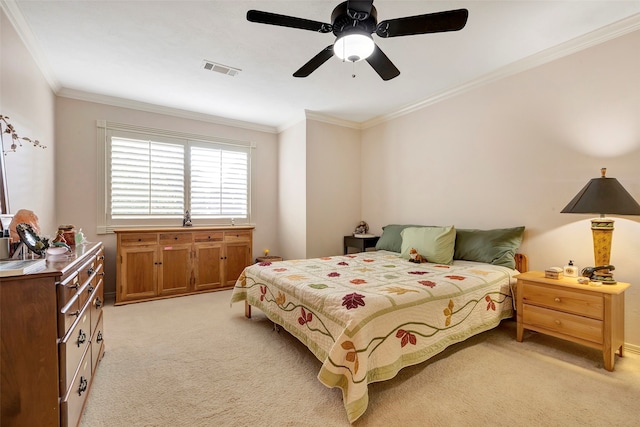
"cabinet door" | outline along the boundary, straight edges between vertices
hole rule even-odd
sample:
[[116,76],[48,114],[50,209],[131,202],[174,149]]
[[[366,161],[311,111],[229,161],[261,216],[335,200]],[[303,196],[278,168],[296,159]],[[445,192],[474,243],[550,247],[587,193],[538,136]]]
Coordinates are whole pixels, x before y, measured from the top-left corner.
[[195,259],[194,263],[195,279],[195,291],[218,288],[223,286],[222,271],[222,243],[203,243],[201,244],[195,244]]
[[181,245],[165,246],[160,248],[161,257],[158,281],[158,291],[159,295],[164,295],[179,294],[191,291],[192,263],[191,264],[192,244]]
[[121,257],[120,262],[120,270],[118,274],[119,281],[117,295],[118,301],[129,301],[141,299],[150,298],[157,296],[157,270],[156,266],[157,260],[157,250],[156,246],[132,246],[130,247],[121,247],[120,250]]
[[226,286],[234,286],[238,278],[246,266],[251,265],[251,244],[248,242],[240,242],[236,243],[226,243],[225,266],[225,280]]

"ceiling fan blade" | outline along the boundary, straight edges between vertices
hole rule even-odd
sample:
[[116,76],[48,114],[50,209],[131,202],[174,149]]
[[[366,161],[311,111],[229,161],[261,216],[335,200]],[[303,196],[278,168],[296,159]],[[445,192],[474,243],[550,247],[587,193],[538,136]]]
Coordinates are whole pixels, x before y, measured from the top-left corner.
[[332,25],[316,21],[283,15],[273,13],[254,10],[249,10],[247,13],[247,20],[251,22],[282,26],[307,30],[323,33],[327,33],[332,31]]
[[357,20],[362,21],[367,19],[370,15],[372,8],[373,4],[373,0],[347,0],[347,12],[350,17]]
[[366,60],[379,75],[382,79],[386,81],[394,78],[398,76],[400,72],[386,55],[382,51],[376,44],[373,52]]
[[321,51],[292,75],[295,77],[306,77],[309,75],[334,55],[332,44]]
[[383,38],[421,34],[442,32],[455,31],[462,29],[466,24],[468,16],[468,9],[459,9],[415,16],[386,20],[379,23],[376,29],[376,34]]

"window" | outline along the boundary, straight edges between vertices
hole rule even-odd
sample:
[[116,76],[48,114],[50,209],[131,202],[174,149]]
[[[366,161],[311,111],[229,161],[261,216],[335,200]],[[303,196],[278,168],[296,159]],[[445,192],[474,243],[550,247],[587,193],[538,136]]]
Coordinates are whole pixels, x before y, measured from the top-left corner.
[[99,178],[101,182],[98,206],[98,233],[104,233],[119,227],[150,226],[180,226],[187,209],[195,225],[229,224],[232,218],[235,223],[250,223],[250,173],[251,145],[245,142],[231,141],[143,128],[106,122],[99,122]]

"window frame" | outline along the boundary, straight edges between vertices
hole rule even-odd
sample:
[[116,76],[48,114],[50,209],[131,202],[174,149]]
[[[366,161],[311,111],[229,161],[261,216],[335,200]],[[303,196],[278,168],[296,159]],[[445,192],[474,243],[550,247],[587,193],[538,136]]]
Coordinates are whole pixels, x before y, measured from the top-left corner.
[[[190,145],[222,148],[226,147],[234,151],[247,151],[247,218],[233,218],[236,225],[251,225],[252,221],[251,197],[252,153],[256,146],[251,142],[171,131],[98,120],[97,128],[97,234],[104,234],[111,233],[115,229],[154,227],[181,227],[183,216],[165,216],[157,218],[150,216],[142,218],[131,218],[113,219],[110,212],[111,188],[111,163],[110,150],[111,136],[136,139],[151,139],[155,141],[185,145],[185,203],[189,206],[191,197],[189,193],[190,185]],[[212,218],[192,217],[193,226],[211,226],[228,225],[232,223],[230,215],[220,218]]]

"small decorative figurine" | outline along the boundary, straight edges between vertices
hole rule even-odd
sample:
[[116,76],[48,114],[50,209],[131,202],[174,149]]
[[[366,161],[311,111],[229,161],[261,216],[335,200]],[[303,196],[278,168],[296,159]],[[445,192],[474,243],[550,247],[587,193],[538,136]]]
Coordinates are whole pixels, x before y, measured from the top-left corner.
[[359,225],[356,228],[354,232],[354,234],[367,234],[369,228],[368,224],[364,221],[360,221]]
[[183,226],[192,226],[191,216],[189,210],[186,210],[185,213],[183,220]]

